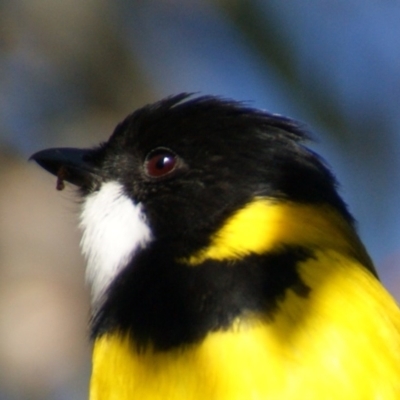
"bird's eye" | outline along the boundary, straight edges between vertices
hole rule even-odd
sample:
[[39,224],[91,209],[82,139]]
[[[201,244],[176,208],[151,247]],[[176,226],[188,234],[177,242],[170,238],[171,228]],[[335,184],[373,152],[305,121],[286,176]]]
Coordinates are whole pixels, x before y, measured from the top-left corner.
[[171,150],[163,148],[159,148],[150,152],[146,157],[144,164],[145,173],[150,177],[154,178],[158,178],[163,177],[169,174],[175,170],[178,165],[178,157]]

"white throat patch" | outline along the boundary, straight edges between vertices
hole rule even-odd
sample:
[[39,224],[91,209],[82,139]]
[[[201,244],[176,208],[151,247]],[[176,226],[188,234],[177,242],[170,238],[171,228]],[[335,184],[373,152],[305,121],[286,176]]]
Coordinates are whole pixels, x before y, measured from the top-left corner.
[[104,293],[118,273],[124,268],[138,250],[145,248],[152,238],[151,231],[143,214],[141,204],[136,204],[124,194],[122,185],[116,182],[109,182],[102,184],[100,190],[87,196],[83,204],[80,226],[83,231],[81,243],[82,251],[87,260],[86,276],[92,288],[92,304],[98,306]]

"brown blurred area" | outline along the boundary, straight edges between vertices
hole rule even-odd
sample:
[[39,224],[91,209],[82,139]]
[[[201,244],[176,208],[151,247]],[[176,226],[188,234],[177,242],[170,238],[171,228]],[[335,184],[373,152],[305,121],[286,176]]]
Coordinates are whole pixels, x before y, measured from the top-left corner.
[[0,388],[14,398],[47,398],[73,381],[83,394],[86,389],[89,366],[89,347],[87,324],[89,313],[88,291],[84,284],[84,266],[79,251],[79,236],[76,217],[77,205],[72,192],[58,193],[55,189],[55,180],[24,160],[1,151],[0,156],[0,324]]

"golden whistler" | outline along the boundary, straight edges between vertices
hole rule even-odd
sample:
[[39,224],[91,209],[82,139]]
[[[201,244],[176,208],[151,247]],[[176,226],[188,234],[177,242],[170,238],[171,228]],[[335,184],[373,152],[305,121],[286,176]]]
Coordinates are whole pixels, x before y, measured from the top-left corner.
[[31,156],[39,165],[58,177],[57,187],[62,190],[65,180],[78,187],[82,202],[80,225],[82,229],[82,250],[87,260],[87,275],[92,291],[91,335],[94,342],[90,400],[269,400],[308,399],[396,400],[400,398],[400,312],[396,303],[380,282],[370,259],[354,228],[354,220],[338,193],[335,179],[323,160],[302,143],[308,138],[301,125],[288,118],[247,107],[242,103],[209,96],[188,99],[189,94],[180,94],[137,110],[120,123],[108,141],[93,149],[51,149],[41,151]]

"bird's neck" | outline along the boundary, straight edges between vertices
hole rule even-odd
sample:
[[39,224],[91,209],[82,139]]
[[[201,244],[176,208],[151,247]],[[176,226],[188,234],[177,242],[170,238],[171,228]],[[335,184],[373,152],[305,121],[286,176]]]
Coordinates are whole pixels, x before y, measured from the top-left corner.
[[255,199],[231,216],[213,236],[208,247],[200,250],[183,260],[186,264],[193,266],[199,265],[208,259],[219,260],[238,260],[250,254],[265,254],[286,246],[292,246],[316,249],[330,249],[350,256],[356,259],[368,269],[374,271],[371,261],[356,233],[351,223],[332,207],[328,205],[317,205],[303,204],[260,197]]

